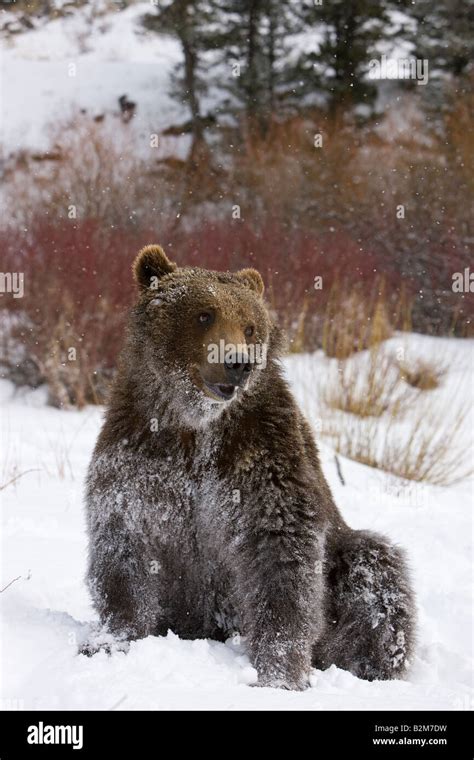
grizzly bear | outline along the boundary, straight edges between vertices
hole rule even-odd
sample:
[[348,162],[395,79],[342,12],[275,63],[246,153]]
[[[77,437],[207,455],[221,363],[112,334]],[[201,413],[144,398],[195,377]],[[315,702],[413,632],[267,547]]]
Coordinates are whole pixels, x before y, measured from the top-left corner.
[[301,691],[307,686],[311,667],[324,669],[333,664],[367,680],[398,678],[405,673],[414,644],[414,604],[403,553],[378,534],[350,529],[338,511],[322,471],[313,434],[291,394],[281,371],[282,335],[263,300],[264,281],[254,268],[231,273],[179,266],[171,262],[158,245],[144,247],[133,264],[139,295],[129,319],[128,333],[104,423],[94,451],[87,482],[89,553],[88,585],[102,625],[120,641],[174,632],[181,637],[224,640],[238,630],[243,636],[260,685]]

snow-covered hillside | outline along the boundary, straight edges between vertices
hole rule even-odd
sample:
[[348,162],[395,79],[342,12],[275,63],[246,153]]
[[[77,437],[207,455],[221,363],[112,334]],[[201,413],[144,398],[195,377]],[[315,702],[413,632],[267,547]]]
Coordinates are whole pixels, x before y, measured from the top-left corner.
[[[391,487],[385,474],[341,458],[345,487],[338,479],[332,450],[322,446],[323,467],[341,509],[350,526],[381,531],[406,548],[411,563],[419,610],[419,641],[412,667],[406,682],[364,682],[333,666],[324,672],[313,671],[310,689],[303,693],[249,688],[257,679],[242,642],[183,641],[170,632],[166,638],[150,637],[132,644],[129,653],[115,652],[111,657],[102,652],[90,658],[77,654],[77,645],[88,636],[94,616],[83,580],[86,566],[86,541],[82,496],[85,471],[101,423],[102,411],[93,407],[80,412],[64,412],[45,407],[45,391],[17,392],[5,380],[0,384],[2,457],[1,468],[2,565],[0,578],[2,703],[3,708],[48,709],[312,709],[474,709],[472,674],[472,480],[450,487],[423,486],[423,499],[411,498],[409,489]],[[462,378],[468,394],[472,375],[473,341],[450,341],[450,373],[445,381],[448,392]],[[301,401],[308,391],[314,393],[309,370],[318,357],[305,356],[286,359],[288,374]],[[412,336],[414,350],[446,355],[447,341]],[[470,445],[473,432],[466,419]]]
[[185,109],[170,97],[170,73],[179,59],[179,44],[169,37],[145,32],[140,23],[141,16],[150,12],[150,2],[139,2],[124,10],[117,7],[96,18],[87,13],[87,6],[76,10],[68,16],[40,24],[34,29],[2,40],[2,54],[0,60],[3,124],[2,144],[7,152],[22,149],[45,149],[49,146],[48,126],[72,118],[79,109],[85,109],[92,117],[119,113],[118,98],[125,94],[137,104],[136,117],[131,127],[136,139],[145,130],[147,135],[161,130],[185,117]]
[[[124,94],[137,105],[135,119],[126,127],[128,136],[138,151],[142,140],[149,142],[149,135],[190,119],[186,105],[171,97],[173,87],[170,75],[181,58],[180,46],[177,40],[165,34],[159,35],[145,30],[141,22],[143,16],[153,11],[153,6],[147,0],[139,1],[125,8],[106,0],[92,0],[81,7],[70,6],[67,15],[54,19],[34,18],[31,29],[26,30],[19,25],[14,11],[0,10],[0,112],[3,118],[0,124],[0,146],[5,154],[21,150],[46,150],[50,145],[49,127],[66,123],[84,108],[91,117],[110,118],[118,114],[118,98]],[[288,42],[289,60],[302,50],[317,50],[325,35],[311,31],[294,36]],[[379,44],[380,54],[402,58],[410,53],[410,45],[398,37],[389,43]],[[202,99],[203,113],[211,111],[220,94],[211,88],[209,95]],[[406,15],[397,12],[392,14],[392,33],[408,25]],[[389,131],[402,132],[408,128],[406,116],[403,124],[391,123]],[[393,96],[391,82],[386,89],[385,82],[380,93],[382,102],[386,100],[385,89]],[[6,32],[7,25],[18,33]],[[57,8],[63,4],[57,0]]]

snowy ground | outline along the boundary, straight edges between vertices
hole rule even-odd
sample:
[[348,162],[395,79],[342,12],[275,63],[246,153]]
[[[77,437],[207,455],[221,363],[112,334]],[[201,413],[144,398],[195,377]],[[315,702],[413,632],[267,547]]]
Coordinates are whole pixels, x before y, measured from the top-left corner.
[[[82,495],[84,474],[102,418],[102,410],[93,407],[81,412],[63,412],[46,407],[44,390],[16,394],[9,382],[0,382],[2,454],[0,484],[5,484],[17,474],[22,476],[1,491],[2,561],[0,582],[2,707],[6,709],[304,709],[473,709],[472,664],[472,481],[449,487],[422,486],[422,490],[389,487],[386,475],[342,458],[341,462],[346,485],[339,482],[331,449],[322,446],[323,465],[337,501],[349,524],[383,532],[408,550],[419,607],[419,643],[408,679],[404,682],[364,682],[333,666],[324,672],[313,671],[310,689],[303,693],[248,688],[257,678],[241,642],[182,641],[170,632],[166,638],[150,637],[131,645],[130,653],[98,654],[91,659],[77,654],[77,645],[86,635],[94,616],[84,583],[86,548]],[[415,349],[450,356],[451,371],[446,384],[463,379],[466,393],[471,392],[473,341],[439,341],[417,337]],[[307,397],[310,369],[319,359],[306,356],[287,360],[288,373],[303,404]],[[471,446],[473,428],[466,419]]]

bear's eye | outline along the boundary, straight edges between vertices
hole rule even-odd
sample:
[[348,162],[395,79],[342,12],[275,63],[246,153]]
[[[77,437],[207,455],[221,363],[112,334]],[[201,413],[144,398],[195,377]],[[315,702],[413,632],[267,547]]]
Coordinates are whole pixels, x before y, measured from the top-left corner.
[[198,316],[198,322],[203,325],[208,325],[212,323],[213,319],[213,315],[212,313],[207,311],[202,311]]
[[245,337],[249,338],[253,336],[254,332],[255,329],[253,325],[250,325],[246,327],[244,332],[245,336]]

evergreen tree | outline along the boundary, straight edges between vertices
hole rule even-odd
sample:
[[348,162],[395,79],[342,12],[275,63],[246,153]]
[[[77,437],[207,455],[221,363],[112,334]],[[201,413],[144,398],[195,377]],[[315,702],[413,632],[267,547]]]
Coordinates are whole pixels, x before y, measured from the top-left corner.
[[207,89],[207,82],[203,70],[201,55],[202,50],[206,47],[207,26],[212,18],[212,3],[202,0],[158,0],[155,13],[144,15],[143,22],[145,28],[161,33],[166,32],[176,37],[179,41],[182,51],[183,59],[173,77],[173,96],[181,101],[186,103],[190,112],[190,121],[193,138],[193,150],[198,148],[203,141],[203,117],[200,103],[203,95]]
[[299,87],[301,94],[318,93],[325,96],[329,107],[332,112],[340,107],[350,107],[362,103],[370,105],[376,96],[376,88],[366,76],[369,59],[380,56],[375,44],[390,36],[390,21],[389,10],[391,3],[378,0],[333,0],[328,1],[306,0],[301,9],[300,18],[303,25],[314,30],[317,49],[302,52],[298,64]]
[[457,99],[472,91],[472,79],[474,52],[474,0],[439,0],[435,3],[424,0],[417,0],[409,7],[409,13],[415,24],[412,38],[416,57],[428,60],[429,72],[429,83],[420,94],[424,97],[425,107],[436,122],[445,110],[452,110]]
[[474,53],[474,2],[470,0],[438,0],[434,3],[429,0],[414,0],[407,10],[416,23],[416,28],[413,38],[417,57],[426,58],[430,64],[431,75],[437,78],[443,74],[450,74],[456,77],[462,76],[472,64]]
[[[218,28],[213,39],[207,41],[220,51],[216,61],[221,82],[229,93],[228,107],[235,112],[243,108],[249,129],[257,128],[264,133],[274,112],[279,110],[285,98],[287,77],[285,68],[286,44],[287,36],[294,30],[295,18],[291,3],[286,0],[217,0],[215,5]],[[222,73],[221,66],[227,67],[227,73]]]

